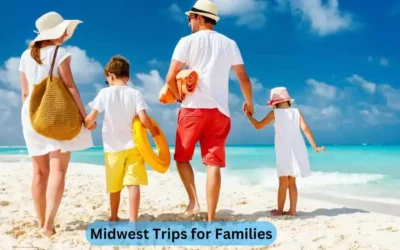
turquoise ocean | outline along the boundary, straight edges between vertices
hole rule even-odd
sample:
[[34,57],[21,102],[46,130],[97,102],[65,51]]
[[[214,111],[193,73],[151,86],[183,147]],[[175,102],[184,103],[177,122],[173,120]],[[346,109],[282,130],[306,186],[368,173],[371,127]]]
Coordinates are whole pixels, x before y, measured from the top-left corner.
[[[377,202],[395,205],[400,205],[400,145],[377,146],[373,145],[326,145],[327,152],[315,153],[309,147],[309,155],[312,172],[312,176],[305,178],[298,178],[298,187],[300,192],[322,195],[326,197],[339,198],[345,198],[356,200]],[[223,173],[223,178],[232,178],[244,185],[259,185],[273,191],[277,190],[278,179],[276,174],[274,146],[228,146],[226,151],[227,165]],[[103,165],[103,147],[94,147],[87,150],[72,153],[71,161],[73,162]],[[0,166],[2,155],[13,155],[17,161],[29,161],[25,147],[0,147]],[[200,149],[197,146],[192,164],[196,172],[205,172],[205,167],[201,164]],[[176,172],[175,164],[172,160],[170,171]],[[171,145],[171,157],[173,157],[174,149]]]

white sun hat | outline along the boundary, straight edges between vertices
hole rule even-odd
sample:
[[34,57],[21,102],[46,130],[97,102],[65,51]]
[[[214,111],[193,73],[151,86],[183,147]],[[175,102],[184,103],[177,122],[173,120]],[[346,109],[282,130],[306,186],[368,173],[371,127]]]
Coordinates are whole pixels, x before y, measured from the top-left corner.
[[38,33],[37,37],[29,43],[29,46],[33,46],[35,42],[40,41],[56,39],[60,38],[66,30],[68,35],[64,38],[64,42],[71,38],[78,24],[83,23],[81,20],[66,20],[58,13],[53,11],[45,14],[40,17],[36,20],[36,27],[38,31],[33,32]]
[[208,0],[198,0],[190,10],[184,13],[188,16],[192,13],[195,14],[201,15],[212,19],[218,22],[220,18],[218,16],[218,11],[217,7],[212,1]]
[[283,102],[288,101],[292,104],[295,100],[292,98],[290,96],[286,88],[287,87],[276,87],[270,90],[270,99],[268,103],[268,106],[272,106],[279,103]]

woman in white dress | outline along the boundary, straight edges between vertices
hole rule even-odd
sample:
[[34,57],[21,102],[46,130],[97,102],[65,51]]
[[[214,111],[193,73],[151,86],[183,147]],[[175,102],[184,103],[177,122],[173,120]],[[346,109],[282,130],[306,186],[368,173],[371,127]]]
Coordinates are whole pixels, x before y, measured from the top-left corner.
[[[279,87],[271,89],[270,100],[268,105],[273,107],[273,110],[269,112],[265,118],[260,122],[256,120],[245,110],[246,115],[253,126],[257,129],[262,129],[273,121],[275,129],[275,145],[277,172],[279,178],[278,201],[278,208],[271,211],[272,215],[281,215],[286,214],[294,216],[296,214],[297,198],[298,195],[296,183],[296,177],[308,177],[311,173],[307,149],[301,131],[304,133],[315,152],[325,151],[325,147],[318,147],[315,142],[313,135],[304,118],[300,111],[296,108],[292,108],[291,105],[294,99],[291,99],[285,87]],[[288,188],[289,189],[290,207],[289,211],[286,213],[283,211]]]
[[[85,149],[93,146],[91,131],[84,128],[82,123],[82,128],[78,136],[71,140],[67,141],[61,141],[47,138],[37,133],[32,127],[29,116],[30,95],[33,89],[33,85],[38,83],[48,76],[56,47],[61,45],[72,36],[77,26],[82,21],[76,20],[64,20],[57,12],[50,12],[41,16],[36,22],[36,26],[39,32],[37,37],[29,44],[29,48],[22,54],[19,67],[21,83],[22,99],[23,103],[21,113],[21,118],[24,137],[28,152],[32,160],[33,166],[33,172],[32,193],[34,204],[40,227],[45,235],[49,237],[56,233],[54,225],[55,217],[61,201],[64,190],[66,172],[70,159],[70,152]],[[72,96],[79,110],[82,121],[86,116],[86,112],[80,98],[79,92],[74,82],[70,66],[71,56],[64,48],[59,47],[57,53],[53,70],[53,75],[61,78],[66,87]],[[94,129],[97,125],[93,125],[90,130]]]

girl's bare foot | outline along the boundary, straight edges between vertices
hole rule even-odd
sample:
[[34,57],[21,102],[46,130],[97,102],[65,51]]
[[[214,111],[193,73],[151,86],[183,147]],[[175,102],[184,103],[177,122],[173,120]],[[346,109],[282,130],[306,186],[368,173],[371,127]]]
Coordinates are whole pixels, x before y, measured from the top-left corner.
[[290,211],[291,210],[283,212],[283,215],[294,216],[296,216],[296,212]]
[[121,220],[120,219],[118,216],[116,217],[111,217],[110,216],[109,221],[114,222]]
[[278,209],[274,209],[270,211],[271,215],[274,216],[279,216],[284,215],[284,212],[282,211],[276,210]]

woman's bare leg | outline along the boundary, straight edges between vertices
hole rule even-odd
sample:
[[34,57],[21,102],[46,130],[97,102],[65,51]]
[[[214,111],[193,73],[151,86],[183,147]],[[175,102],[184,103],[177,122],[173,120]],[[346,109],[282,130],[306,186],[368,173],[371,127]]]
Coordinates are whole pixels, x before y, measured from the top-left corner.
[[44,234],[49,237],[56,233],[54,224],[56,215],[64,192],[65,182],[65,178],[70,158],[70,152],[66,153],[63,153],[59,150],[50,153],[50,180],[48,186],[47,198],[46,217],[44,229]]
[[37,216],[40,228],[43,228],[45,222],[46,204],[46,192],[49,175],[49,155],[45,155],[39,156],[32,157],[33,169],[33,178],[32,182],[31,191],[35,209]]

